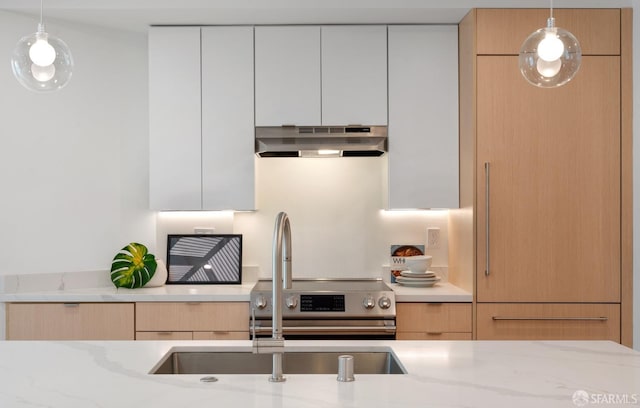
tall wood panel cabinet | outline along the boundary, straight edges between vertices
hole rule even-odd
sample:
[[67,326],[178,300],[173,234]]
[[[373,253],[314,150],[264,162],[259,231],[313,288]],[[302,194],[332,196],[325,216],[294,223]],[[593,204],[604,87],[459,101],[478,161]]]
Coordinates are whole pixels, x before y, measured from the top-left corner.
[[[470,243],[475,280],[475,338],[480,339],[609,339],[631,346],[631,256],[631,160],[631,11],[626,9],[562,9],[555,12],[557,24],[573,33],[581,43],[583,55],[580,71],[572,81],[560,88],[544,89],[529,85],[518,70],[518,53],[522,40],[545,23],[548,10],[514,9],[478,9],[470,12],[460,24],[461,174],[461,213],[472,211],[474,217],[452,216],[453,221],[467,224],[453,226],[453,239]],[[455,238],[464,233],[473,235],[473,241]]]

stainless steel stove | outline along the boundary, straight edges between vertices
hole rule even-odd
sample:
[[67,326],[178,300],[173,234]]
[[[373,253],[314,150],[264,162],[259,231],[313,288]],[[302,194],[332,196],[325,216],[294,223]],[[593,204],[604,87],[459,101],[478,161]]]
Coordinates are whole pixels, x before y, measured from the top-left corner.
[[[283,312],[283,334],[286,339],[316,339],[320,338],[361,339],[394,339],[396,330],[395,321],[396,314],[394,293],[385,283],[378,279],[307,279],[303,280],[293,280],[291,289],[285,289],[281,307]],[[252,325],[255,335],[259,337],[271,335],[272,299],[272,281],[262,280],[257,282],[251,293],[251,308],[256,321]]]

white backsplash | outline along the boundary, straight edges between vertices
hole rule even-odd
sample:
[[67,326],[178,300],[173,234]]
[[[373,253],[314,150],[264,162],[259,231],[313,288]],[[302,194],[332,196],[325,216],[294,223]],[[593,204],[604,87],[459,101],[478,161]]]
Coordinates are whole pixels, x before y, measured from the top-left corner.
[[214,227],[216,233],[232,233],[243,234],[243,265],[256,266],[260,277],[271,277],[272,241],[275,218],[278,212],[285,211],[290,217],[292,233],[293,273],[296,278],[339,277],[369,278],[386,276],[385,266],[388,268],[391,244],[426,244],[428,227],[440,228],[440,248],[426,249],[426,253],[433,256],[433,267],[445,280],[448,261],[448,211],[383,211],[385,197],[384,174],[386,170],[386,158],[286,159],[271,158],[256,159],[256,200],[258,212],[163,212],[158,214],[156,256],[162,258],[166,257],[166,235],[170,233],[193,233],[195,227]]
[[17,293],[61,290],[71,290],[89,288],[98,288],[112,286],[109,269],[100,271],[85,271],[58,273],[27,274],[11,275],[1,276],[0,278],[4,287],[3,293]]

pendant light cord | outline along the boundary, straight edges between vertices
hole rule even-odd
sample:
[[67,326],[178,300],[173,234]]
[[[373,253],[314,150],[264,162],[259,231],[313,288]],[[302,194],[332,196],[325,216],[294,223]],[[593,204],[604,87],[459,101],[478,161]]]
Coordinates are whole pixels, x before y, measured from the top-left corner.
[[553,18],[553,0],[550,0],[550,18]]
[[38,30],[39,32],[43,32],[45,31],[43,19],[43,0],[40,0],[40,22],[38,26]]

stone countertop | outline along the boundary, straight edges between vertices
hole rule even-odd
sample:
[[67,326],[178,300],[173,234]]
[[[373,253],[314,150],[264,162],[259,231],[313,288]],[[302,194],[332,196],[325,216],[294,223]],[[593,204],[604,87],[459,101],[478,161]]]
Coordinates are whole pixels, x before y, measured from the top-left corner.
[[0,302],[163,302],[167,302],[246,301],[250,301],[250,292],[256,282],[242,284],[222,285],[167,285],[159,287],[134,289],[118,288],[113,286],[97,288],[82,288],[66,290],[33,291],[9,293],[0,293]]
[[388,283],[394,292],[396,298],[396,302],[472,302],[473,297],[471,293],[464,290],[448,282],[438,282],[435,286],[426,288],[402,286],[396,283]]
[[[5,288],[0,294],[0,302],[164,302],[249,301],[251,290],[255,284],[254,280],[242,284],[206,285],[167,285],[159,287],[134,289],[117,288],[110,284],[98,287],[81,287],[68,278],[65,284],[61,285],[56,278],[38,277],[28,282],[22,281],[20,285]],[[472,294],[461,289],[447,282],[441,282],[430,288],[423,288],[405,287],[398,284],[386,282],[395,293],[397,302],[472,302]],[[45,281],[45,285],[40,286],[39,278]],[[51,282],[46,283],[48,278]]]
[[584,396],[590,406],[637,406],[640,402],[640,353],[612,342],[596,341],[533,342],[527,341],[348,341],[285,341],[287,351],[310,350],[348,352],[388,349],[394,352],[409,373],[404,375],[356,375],[356,381],[348,383],[336,382],[336,375],[311,375],[289,374],[285,383],[270,383],[267,375],[216,375],[218,382],[206,383],[199,381],[205,375],[149,375],[149,371],[168,351],[186,348],[202,351],[251,351],[250,341],[210,341],[176,342],[168,341],[60,342],[0,341],[0,406],[16,408],[28,407],[83,408],[90,406],[127,408],[140,407],[168,408],[185,407],[280,407],[284,408],[355,407],[421,407],[491,407],[546,408],[583,406],[573,402],[574,396]]

